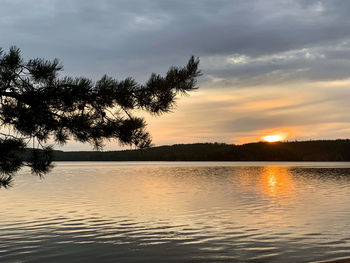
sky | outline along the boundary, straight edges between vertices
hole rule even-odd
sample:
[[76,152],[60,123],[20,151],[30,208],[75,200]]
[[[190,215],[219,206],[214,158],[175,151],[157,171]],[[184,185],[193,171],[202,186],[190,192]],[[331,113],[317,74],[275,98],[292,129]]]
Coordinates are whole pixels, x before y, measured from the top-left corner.
[[[97,1],[77,0],[0,0],[0,47],[6,50],[13,45],[19,46],[25,59],[40,57],[50,59],[59,58],[64,66],[64,75],[85,76],[97,81],[104,74],[120,79],[130,76],[143,84],[152,72],[164,74],[170,66],[183,66],[193,54],[201,59],[200,68],[203,74],[199,80],[199,89],[188,96],[179,98],[177,108],[171,113],[157,117],[136,113],[146,117],[154,145],[166,145],[178,143],[211,142],[222,142],[239,144],[260,141],[263,136],[281,134],[287,140],[333,139],[350,137],[350,1],[344,0],[214,0],[101,0]],[[91,146],[70,141],[62,150],[91,150]],[[117,142],[107,142],[105,150],[120,149]]]

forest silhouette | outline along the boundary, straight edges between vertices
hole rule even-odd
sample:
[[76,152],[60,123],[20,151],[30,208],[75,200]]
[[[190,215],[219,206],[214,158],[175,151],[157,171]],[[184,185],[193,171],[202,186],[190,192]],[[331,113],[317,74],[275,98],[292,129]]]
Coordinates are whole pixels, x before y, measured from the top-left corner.
[[134,150],[112,151],[101,152],[91,151],[72,152],[54,151],[53,156],[53,160],[58,161],[350,161],[350,140],[316,140],[312,141],[276,142],[272,143],[264,142],[251,143],[240,145],[236,145],[220,143],[177,144],[170,146],[164,146],[154,147],[144,150]]

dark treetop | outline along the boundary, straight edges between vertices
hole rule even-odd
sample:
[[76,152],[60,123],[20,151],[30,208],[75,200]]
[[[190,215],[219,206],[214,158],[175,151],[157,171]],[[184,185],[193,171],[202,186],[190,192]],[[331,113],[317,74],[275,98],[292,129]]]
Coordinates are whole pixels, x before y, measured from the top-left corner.
[[[197,77],[201,75],[198,68],[199,59],[192,56],[184,68],[171,67],[164,77],[153,73],[145,84],[140,84],[131,78],[119,81],[105,75],[96,82],[84,77],[76,78],[58,76],[63,67],[57,59],[51,61],[43,59],[34,59],[24,62],[18,48],[13,47],[6,53],[0,49],[0,123],[1,127],[0,150],[0,186],[7,187],[11,182],[13,174],[24,166],[29,166],[34,174],[41,175],[49,171],[52,167],[52,147],[46,144],[49,139],[54,141],[58,144],[63,144],[72,138],[77,141],[90,143],[97,149],[102,149],[104,140],[115,139],[123,145],[133,145],[139,148],[148,148],[151,144],[151,136],[145,129],[146,124],[143,118],[136,117],[132,114],[136,110],[141,110],[157,115],[168,112],[175,107],[177,94],[184,94],[197,88],[196,83]],[[28,151],[27,147],[33,147]]]
[[350,161],[350,140],[315,140],[311,141],[277,142],[273,143],[263,142],[251,143],[240,145],[233,145],[221,143],[207,143],[185,144],[180,144],[169,146],[152,147],[146,150],[131,150],[98,152],[94,151],[72,152],[54,151],[53,156],[53,161]]

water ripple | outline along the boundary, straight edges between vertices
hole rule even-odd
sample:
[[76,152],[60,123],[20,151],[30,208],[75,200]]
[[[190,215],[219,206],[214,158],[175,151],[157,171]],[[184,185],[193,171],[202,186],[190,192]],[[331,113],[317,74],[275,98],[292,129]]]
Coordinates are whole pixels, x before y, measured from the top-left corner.
[[55,170],[42,181],[35,181],[26,173],[19,175],[14,188],[0,192],[0,202],[3,213],[0,214],[0,262],[116,262],[305,262],[309,262],[350,257],[350,168],[314,167],[266,166],[207,166],[197,163],[174,166],[170,165],[150,166],[109,164],[104,166],[92,166],[88,162],[57,165]]

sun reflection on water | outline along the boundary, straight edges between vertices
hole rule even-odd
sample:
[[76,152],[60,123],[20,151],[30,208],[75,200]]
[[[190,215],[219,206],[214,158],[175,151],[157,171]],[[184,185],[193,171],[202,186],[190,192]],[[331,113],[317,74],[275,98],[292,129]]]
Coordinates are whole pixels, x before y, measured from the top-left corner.
[[[52,249],[53,254],[69,262],[72,256],[89,255],[92,261],[112,261],[116,258],[135,259],[135,251],[144,253],[136,259],[154,263],[154,258],[145,258],[144,255],[157,255],[159,262],[176,261],[185,261],[196,252],[200,259],[207,259],[211,262],[221,261],[217,257],[226,254],[228,260],[250,262],[254,261],[269,262],[293,261],[290,255],[300,255],[300,262],[309,261],[304,257],[306,248],[312,254],[319,255],[319,248],[314,243],[323,244],[322,249],[332,255],[337,251],[342,254],[345,249],[349,250],[349,244],[343,243],[344,235],[348,236],[350,183],[350,169],[320,169],[285,166],[280,163],[265,166],[261,163],[245,163],[239,166],[208,166],[208,164],[189,163],[149,166],[130,163],[126,165],[116,164],[67,163],[57,165],[56,169],[43,180],[30,177],[29,173],[17,176],[16,186],[8,191],[0,193],[0,203],[4,213],[0,213],[0,262],[20,262],[24,256],[12,251],[23,251],[25,256],[49,255],[45,263],[54,260],[46,250],[49,245]],[[109,256],[102,259],[90,254],[96,250]],[[158,254],[162,251],[176,251],[176,257],[170,259],[167,253]],[[68,250],[62,244],[69,244]]]
[[294,193],[294,186],[292,176],[290,172],[290,168],[281,166],[267,166],[263,168],[260,176],[260,180],[262,191],[266,196],[273,198],[277,198],[281,200],[292,197]]

